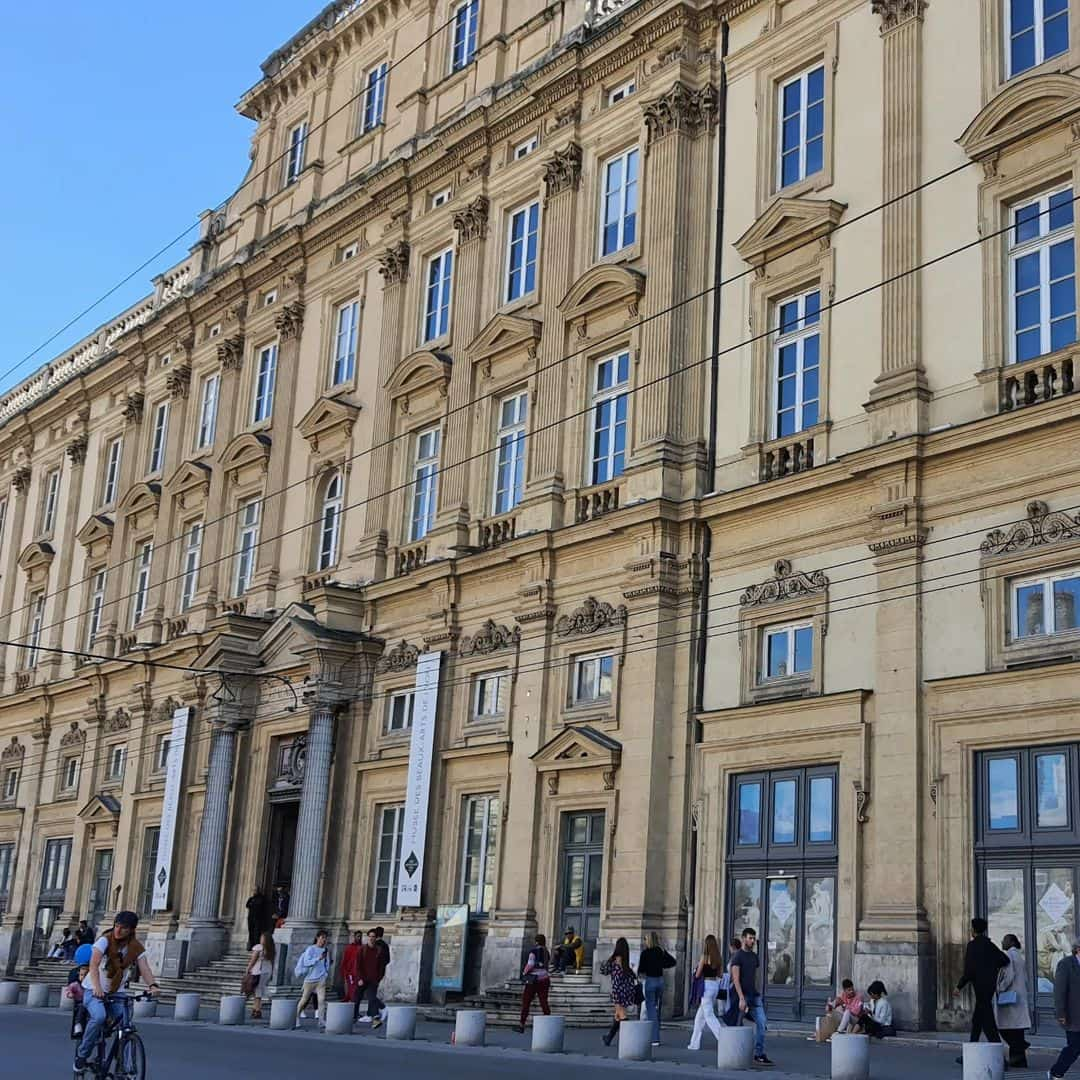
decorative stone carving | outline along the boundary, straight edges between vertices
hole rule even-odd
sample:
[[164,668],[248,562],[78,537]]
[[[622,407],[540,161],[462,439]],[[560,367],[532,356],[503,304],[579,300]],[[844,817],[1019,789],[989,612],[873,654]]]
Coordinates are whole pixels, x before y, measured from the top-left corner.
[[167,390],[172,398],[187,397],[192,375],[191,367],[185,364],[174,367],[169,373],[166,380]]
[[6,765],[21,761],[26,751],[16,736],[12,736],[9,744],[5,747],[0,755],[0,760]]
[[78,721],[72,721],[70,728],[63,736],[60,744],[62,749],[77,747],[81,747],[85,742],[85,733],[79,726]]
[[652,143],[675,131],[682,131],[693,137],[704,131],[711,131],[716,124],[718,113],[718,97],[716,89],[710,84],[699,90],[692,90],[681,83],[675,83],[667,93],[644,106],[643,115],[648,134],[648,143]]
[[386,250],[379,259],[380,266],[379,271],[383,277],[385,286],[389,286],[404,283],[408,277],[410,246],[406,241],[401,241]]
[[487,655],[502,649],[516,646],[520,640],[520,627],[509,628],[505,625],[497,624],[489,618],[479,632],[471,636],[466,635],[461,638],[458,649],[459,656]]
[[144,403],[144,395],[140,392],[135,392],[126,397],[122,411],[123,418],[130,423],[139,424],[142,419]]
[[126,709],[122,707],[118,707],[112,715],[106,717],[102,724],[102,730],[104,734],[112,734],[130,729],[131,723],[131,713]]
[[625,605],[614,606],[590,596],[572,614],[560,617],[556,622],[555,631],[557,636],[563,637],[593,634],[598,631],[625,626],[629,612]]
[[375,665],[375,674],[381,674],[406,671],[417,664],[420,650],[416,647],[403,640],[400,643],[383,654]]
[[66,453],[73,465],[82,467],[85,463],[89,441],[87,435],[81,434],[71,441],[66,448]]
[[615,786],[615,768],[610,769],[606,769],[602,771],[602,778],[603,790],[608,791],[613,790]]
[[484,238],[487,229],[489,201],[485,196],[478,196],[473,202],[453,215],[453,224],[459,235],[459,239],[462,243]]
[[17,494],[21,495],[25,494],[29,487],[31,476],[31,469],[27,464],[16,469],[12,477],[12,484]]
[[913,18],[922,18],[929,0],[871,0],[872,13],[880,15],[882,22],[882,32],[888,31]]
[[286,304],[276,317],[275,325],[282,341],[288,341],[299,337],[303,326],[304,304],[298,301]]
[[863,785],[861,781],[855,780],[853,784],[856,800],[856,822],[861,825],[866,823],[869,819],[868,814],[868,809],[870,802],[870,790]]
[[181,703],[171,696],[167,696],[165,699],[153,705],[150,711],[150,720],[154,723],[163,722],[171,720],[173,712],[177,709],[181,707]]
[[547,788],[549,796],[554,796],[558,794],[559,788],[559,773],[555,771],[548,774],[547,781]]
[[237,370],[242,366],[244,351],[244,335],[234,335],[217,346],[217,357],[223,371]]
[[821,571],[795,572],[790,561],[785,559],[779,559],[774,565],[775,577],[759,584],[751,586],[744,591],[740,598],[740,605],[747,607],[820,594],[827,590],[829,583],[827,576]]
[[1061,511],[1051,512],[1047,504],[1040,500],[1032,500],[1026,506],[1027,520],[1013,525],[1008,529],[996,529],[988,533],[980,547],[982,553],[990,555],[1009,554],[1045,545],[1080,539],[1080,513],[1073,518]]
[[582,161],[582,151],[580,146],[572,142],[565,149],[555,152],[553,158],[544,165],[544,180],[547,198],[551,198],[566,190],[576,189],[580,181]]
[[307,733],[301,733],[296,737],[291,746],[284,768],[284,778],[290,783],[302,786],[304,778],[307,750]]

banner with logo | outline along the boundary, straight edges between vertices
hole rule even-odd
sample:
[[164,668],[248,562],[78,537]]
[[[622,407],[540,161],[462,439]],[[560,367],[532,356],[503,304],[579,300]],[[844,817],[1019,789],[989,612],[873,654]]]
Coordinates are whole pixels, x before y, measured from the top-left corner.
[[168,751],[166,779],[160,826],[151,911],[168,909],[172,872],[174,839],[181,791],[187,731],[192,711],[191,707],[185,706],[174,710],[172,717],[172,727]]
[[397,888],[398,907],[418,907],[420,903],[428,814],[430,786],[441,658],[442,652],[421,653],[417,662],[409,761],[409,769]]

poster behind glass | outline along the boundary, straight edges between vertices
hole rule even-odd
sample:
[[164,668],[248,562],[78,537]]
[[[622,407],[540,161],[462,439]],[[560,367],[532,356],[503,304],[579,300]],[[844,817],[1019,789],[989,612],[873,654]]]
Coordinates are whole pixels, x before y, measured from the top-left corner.
[[779,879],[770,879],[768,883],[768,910],[767,939],[768,956],[767,981],[770,986],[792,986],[795,982],[797,905],[796,880],[791,878]]
[[[753,928],[760,937],[763,933],[761,915],[762,883],[760,878],[734,879],[733,884],[731,931],[733,937],[740,937],[744,929]],[[725,955],[727,948],[723,948]]]
[[835,911],[835,881],[831,876],[817,879],[806,878],[804,904],[804,984],[831,987],[833,983],[833,971]]
[[1026,924],[1024,870],[1016,868],[986,869],[988,933],[991,939],[999,946],[1005,934],[1014,933],[1021,942],[1025,942]]
[[1075,900],[1072,868],[1035,868],[1036,941],[1037,954],[1036,967],[1037,988],[1040,993],[1053,993],[1054,972],[1059,961],[1071,955],[1071,943],[1075,929]]

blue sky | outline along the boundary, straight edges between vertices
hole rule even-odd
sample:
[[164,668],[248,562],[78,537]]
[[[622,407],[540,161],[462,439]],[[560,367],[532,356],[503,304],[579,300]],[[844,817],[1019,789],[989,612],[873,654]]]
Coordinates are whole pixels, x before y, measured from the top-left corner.
[[320,0],[188,0],[183,4],[138,4],[131,0],[63,0],[53,5],[13,4],[5,8],[4,33],[0,39],[0,93],[8,115],[0,181],[6,246],[0,302],[0,391],[9,387],[150,290],[151,276],[182,259],[198,234],[195,230],[53,342],[13,371],[18,363],[76,315],[238,186],[247,168],[251,122],[234,112],[235,101],[260,78],[259,63],[321,9]]

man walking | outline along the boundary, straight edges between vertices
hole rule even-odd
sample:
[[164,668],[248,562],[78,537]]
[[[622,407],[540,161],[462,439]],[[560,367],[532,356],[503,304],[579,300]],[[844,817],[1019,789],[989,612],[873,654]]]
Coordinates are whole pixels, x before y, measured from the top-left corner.
[[[956,989],[957,994],[970,984],[974,988],[975,1004],[971,1021],[970,1042],[978,1042],[984,1032],[989,1042],[1000,1042],[1000,1035],[996,1024],[993,1007],[998,975],[1001,968],[1008,966],[1009,958],[987,936],[988,923],[984,918],[976,917],[971,920],[971,936],[966,948],[963,973]],[[962,1056],[956,1060],[962,1063]]]
[[741,934],[741,947],[730,960],[731,987],[738,999],[737,1019],[740,1025],[743,1016],[752,1017],[755,1024],[754,1062],[759,1065],[770,1066],[774,1064],[766,1055],[764,1042],[767,1029],[767,1022],[764,1007],[757,989],[757,974],[759,963],[755,950],[757,937],[755,928],[746,927]]
[[321,929],[316,935],[313,944],[306,948],[297,962],[294,973],[295,977],[303,981],[301,996],[296,1011],[295,1027],[300,1028],[302,1015],[312,994],[318,996],[318,1018],[320,1031],[325,1030],[326,1014],[326,986],[332,966],[330,952],[327,946],[328,934]]
[[[378,988],[386,969],[386,958],[389,953],[389,949],[379,936],[382,927],[369,930],[366,943],[361,949],[359,959],[359,991],[353,1017],[363,1023],[371,1023],[374,1029],[381,1026],[386,1008],[378,996]],[[361,1001],[367,1001],[367,1016],[358,1016]]]
[[1080,940],[1075,940],[1072,946],[1072,955],[1059,961],[1055,972],[1054,985],[1055,1014],[1065,1031],[1066,1043],[1048,1074],[1049,1080],[1060,1080],[1080,1056]]

